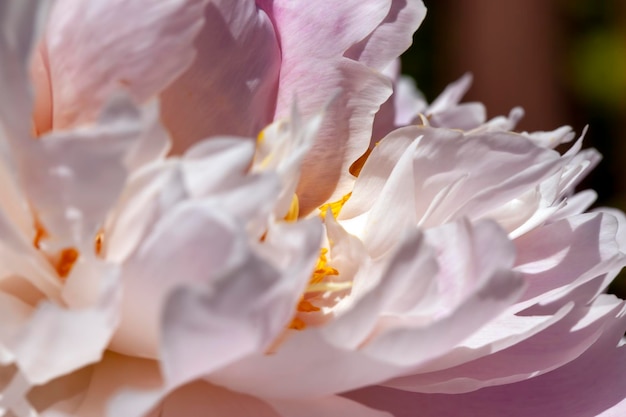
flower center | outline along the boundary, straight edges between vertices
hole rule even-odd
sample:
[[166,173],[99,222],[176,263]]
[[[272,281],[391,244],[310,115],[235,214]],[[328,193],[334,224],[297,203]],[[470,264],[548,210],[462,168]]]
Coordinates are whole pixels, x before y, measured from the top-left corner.
[[[315,268],[312,273],[309,283],[297,306],[295,315],[288,326],[289,329],[300,330],[304,330],[307,326],[306,317],[306,313],[313,313],[318,312],[322,309],[312,301],[319,296],[327,295],[350,289],[353,282],[344,282],[331,280],[340,275],[339,271],[330,265],[328,257],[329,252],[329,248],[321,248],[318,260]],[[329,209],[334,218],[338,216],[344,204],[349,200],[351,194],[350,192],[337,201],[325,204],[319,207],[320,213],[320,217],[325,220]],[[285,216],[285,220],[292,221],[296,220],[298,215],[297,211],[298,198],[294,195],[289,213]]]
[[35,219],[34,225],[35,233],[33,240],[33,246],[41,252],[46,257],[57,273],[60,279],[63,281],[68,277],[74,266],[80,256],[80,252],[76,248],[72,247],[63,248],[55,254],[51,255],[44,250],[43,241],[49,237],[49,233],[38,219]]
[[325,220],[329,208],[334,218],[336,219],[344,205],[350,198],[352,193],[350,192],[342,197],[342,198],[336,201],[329,203],[324,204],[317,209],[320,210],[320,217]]

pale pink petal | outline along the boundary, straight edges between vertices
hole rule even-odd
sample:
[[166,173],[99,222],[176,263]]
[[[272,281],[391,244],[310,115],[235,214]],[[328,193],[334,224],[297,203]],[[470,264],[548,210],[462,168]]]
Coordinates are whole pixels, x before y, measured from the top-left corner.
[[[10,346],[11,351],[16,355],[16,362],[30,381],[40,384],[99,360],[110,339],[118,319],[119,286],[117,272],[114,268],[95,264],[81,268],[81,278],[93,282],[101,287],[97,291],[95,303],[88,308],[72,310],[47,302],[40,303],[27,323],[16,335]],[[47,346],[43,351],[40,346]]]
[[332,346],[315,328],[299,332],[291,330],[277,348],[271,353],[259,352],[211,374],[210,381],[233,390],[264,398],[289,399],[297,399],[321,397],[352,389],[382,382],[392,377],[405,374],[407,369],[389,364],[358,351],[348,350]]
[[0,398],[0,408],[4,416],[12,417],[31,416],[36,414],[32,407],[28,402],[26,398],[27,393],[31,387],[31,383],[25,377],[15,366],[2,366],[0,369],[0,387],[1,391]]
[[426,363],[419,368],[419,372],[415,372],[415,377],[427,376],[431,373],[438,375],[437,371],[444,370],[502,350],[514,345],[541,332],[560,320],[573,310],[574,302],[563,306],[553,314],[539,314],[524,316],[505,313],[496,318],[491,322],[485,325],[444,355]]
[[562,208],[554,215],[549,219],[552,221],[556,221],[572,216],[580,214],[588,210],[598,197],[597,193],[593,190],[584,190],[566,198],[566,205]]
[[287,400],[270,400],[266,401],[273,406],[272,407],[278,411],[281,417],[318,417],[322,416],[327,417],[393,417],[388,413],[374,410],[361,404],[342,397],[334,396],[304,400],[289,401]]
[[[280,35],[281,46],[284,68],[281,72],[281,88],[291,70],[299,66],[306,66],[309,58],[336,58],[343,55],[350,47],[365,39],[376,30],[382,30],[378,28],[390,12],[393,0],[348,0],[338,3],[331,0],[323,0],[312,2],[301,0],[276,0],[270,1],[262,0],[258,2],[270,15]],[[399,55],[399,51],[390,61]],[[377,35],[375,40],[380,42]],[[334,13],[327,13],[330,9]]]
[[[361,237],[370,256],[378,258],[394,248],[397,243],[399,234],[416,226],[418,222],[414,207],[414,203],[418,197],[415,191],[413,168],[413,156],[421,140],[417,139],[407,147],[402,156],[391,172],[370,212],[368,213],[367,222]],[[385,227],[376,227],[384,223]]]
[[121,390],[127,389],[144,390],[158,388],[161,384],[161,378],[158,363],[154,361],[121,355],[110,352],[106,352],[100,362],[90,367],[84,368],[72,374],[57,379],[35,388],[30,392],[28,397],[32,405],[41,413],[42,417],[65,416],[106,417],[110,400]]
[[[507,238],[493,222],[481,222],[472,227],[467,221],[457,224],[449,224],[444,230],[454,228],[458,240],[457,247],[447,244],[441,247],[431,237],[427,241],[433,240],[436,252],[442,254],[438,256],[440,270],[438,280],[441,284],[441,301],[433,313],[432,306],[426,311],[431,315],[430,320],[424,322],[425,317],[421,316],[419,307],[405,314],[406,320],[399,320],[380,327],[362,348],[363,352],[377,359],[400,366],[408,366],[426,362],[450,350],[508,308],[522,294],[524,287],[523,282],[519,276],[510,270],[513,254],[513,248],[507,244]],[[465,294],[446,293],[457,288],[465,288]],[[464,282],[454,282],[460,280],[459,271],[462,275]],[[455,264],[455,260],[461,264],[460,268]],[[442,239],[448,243],[453,240]],[[475,258],[469,259],[471,253]],[[449,298],[450,304],[445,303]]]
[[155,224],[131,258],[127,261],[123,270],[124,295],[122,305],[122,320],[112,341],[114,349],[123,353],[141,356],[154,357],[157,353],[160,335],[159,318],[167,295],[174,287],[187,283],[211,283],[224,268],[236,261],[237,254],[245,244],[242,240],[241,232],[233,219],[222,213],[214,206],[204,206],[200,203],[187,202],[176,205]]
[[616,241],[616,234],[618,225],[617,218],[609,214],[597,213],[587,213],[570,217],[536,229],[514,240],[517,250],[516,269],[523,273],[528,286],[521,301],[542,297],[547,292],[566,285],[578,285],[598,276],[609,272],[617,266],[616,261],[623,265],[624,257]]
[[16,158],[24,190],[31,203],[36,209],[36,215],[48,233],[51,246],[77,246],[79,250],[93,250],[93,240],[97,231],[104,223],[106,215],[119,196],[128,174],[127,158],[136,148],[146,132],[152,130],[152,123],[158,122],[149,115],[155,108],[147,107],[143,112],[136,108],[124,97],[118,97],[107,105],[97,125],[64,132],[55,132],[37,141],[21,141],[13,144],[17,150]]
[[394,168],[411,143],[420,136],[420,129],[415,126],[398,129],[391,133],[376,146],[372,150],[367,162],[363,167],[357,180],[356,181],[350,198],[343,207],[338,217],[340,220],[349,219],[365,212],[369,210],[378,198]]
[[[5,2],[0,7],[0,25],[3,29],[0,35],[0,59],[2,63],[0,70],[0,97],[4,97],[0,102],[0,122],[6,134],[10,136],[15,140],[26,140],[30,139],[31,123],[31,109],[32,105],[29,81],[29,67],[31,55],[36,41],[47,17],[50,2],[38,0],[27,0],[18,2]],[[3,160],[7,158],[5,138],[1,138],[0,143],[0,154]]]
[[[388,14],[391,6],[391,0],[343,1],[339,3],[327,0],[314,2],[281,0],[272,2],[263,2],[280,34],[282,61],[276,114],[278,118],[288,116],[293,100],[297,99],[304,115],[314,114],[331,102],[322,129],[313,150],[306,158],[298,191],[302,212],[307,213],[328,199],[345,194],[349,179],[348,168],[368,148],[374,115],[391,93],[389,80],[361,63],[342,57],[348,48],[363,40],[375,30]],[[334,13],[327,13],[331,6]]]
[[[521,281],[511,272],[501,268],[513,262],[503,256],[487,261],[489,251],[481,250],[484,259],[477,260],[477,265],[491,262],[502,265],[495,270],[487,266],[465,299],[455,311],[428,324],[399,320],[392,326],[382,320],[374,334],[356,350],[346,349],[347,344],[354,342],[341,334],[314,328],[300,332],[292,331],[271,355],[255,354],[213,374],[210,379],[231,389],[263,397],[288,398],[326,395],[351,389],[356,386],[365,386],[407,373],[409,369],[443,354],[495,317],[511,304],[521,293]],[[385,284],[396,290],[408,288],[412,280],[421,279],[412,275],[402,276],[398,272],[411,270],[422,263],[419,258],[414,264],[399,265],[396,276],[387,280]],[[392,306],[381,312],[393,311],[393,299],[402,307],[404,293],[390,292],[390,298],[379,303],[374,296],[362,298],[362,302],[354,307],[365,313],[368,305],[380,309],[379,304]],[[490,241],[495,246],[501,246],[506,236],[491,223],[484,223],[479,234],[482,245]],[[411,241],[399,259],[406,259],[417,242]],[[349,321],[361,332],[360,316],[356,315]],[[355,332],[349,336],[358,340],[360,336]],[[370,317],[364,313],[362,320],[371,321]],[[419,296],[417,286],[414,296]],[[263,381],[273,381],[269,385]]]
[[173,152],[179,154],[199,140],[212,136],[225,134],[255,137],[272,119],[274,113],[281,60],[281,53],[275,29],[266,13],[258,8],[253,0],[219,0],[209,2],[202,14],[205,22],[195,44],[198,53],[195,60],[188,70],[161,94],[163,121],[172,134],[174,142]]
[[347,397],[361,402],[369,406],[389,411],[396,417],[412,417],[416,415],[427,417],[455,417],[461,415],[499,416],[523,417],[530,416],[591,417],[597,416],[616,417],[626,414],[626,402],[623,397],[626,386],[626,376],[623,371],[626,361],[626,350],[624,346],[615,348],[624,331],[624,316],[622,311],[612,325],[603,332],[603,337],[586,352],[570,363],[551,372],[522,382],[483,389],[471,393],[450,395],[442,394],[420,394],[386,388],[374,387],[349,393]]
[[374,329],[381,316],[392,309],[401,309],[406,304],[416,306],[432,284],[437,273],[437,264],[430,249],[425,243],[422,234],[416,231],[405,238],[403,242],[389,262],[388,268],[383,272],[381,282],[367,293],[362,295],[355,300],[350,296],[351,307],[321,329],[321,333],[327,338],[329,343],[338,346],[349,349],[354,349],[362,345]]
[[401,76],[394,87],[394,105],[396,110],[395,121],[396,126],[402,126],[409,125],[418,114],[426,111],[427,105],[426,101],[422,93],[417,88],[414,80],[407,76]]
[[252,353],[267,350],[272,342],[282,333],[293,316],[296,306],[309,278],[318,254],[320,235],[317,221],[307,221],[283,230],[281,234],[294,256],[285,267],[284,272],[277,269],[240,247],[238,256],[242,258],[219,276],[211,285],[180,288],[168,296],[163,313],[163,333],[162,337],[164,368],[168,384],[176,386],[212,372]]
[[575,136],[575,134],[570,126],[562,126],[552,131],[538,131],[530,133],[524,132],[522,134],[540,146],[548,148],[554,148],[560,144],[570,142]]
[[422,22],[426,14],[426,8],[421,0],[392,0],[391,8],[382,23],[365,39],[350,47],[345,56],[365,64],[380,71],[387,67],[391,62],[408,49],[412,42],[413,35]]
[[485,106],[481,103],[473,102],[475,103],[463,103],[455,106],[440,113],[429,113],[429,125],[436,127],[444,127],[454,129],[470,130],[478,126],[486,120],[486,111]]
[[[385,145],[386,139],[374,149],[357,180],[353,194],[342,212],[340,219],[348,218],[364,211],[360,207],[373,208],[367,222],[376,222],[398,205],[397,199],[406,199],[407,189],[419,196],[413,204],[414,216],[421,226],[430,227],[465,216],[475,219],[485,216],[496,207],[505,204],[534,188],[537,182],[552,177],[563,162],[556,152],[538,147],[517,135],[501,132],[465,136],[458,131],[420,127],[415,126],[396,131],[388,136],[391,143]],[[403,146],[418,135],[423,136],[413,155],[413,170],[404,169],[404,174],[396,173],[404,184],[403,193],[394,192],[383,198],[379,197],[383,187],[392,187],[391,169],[398,170],[397,162]],[[403,134],[408,136],[404,139],[398,138]],[[374,206],[378,207],[374,216]]]
[[183,387],[169,395],[150,417],[194,417],[204,415],[243,417],[283,417],[275,412],[273,408],[259,399],[246,395],[238,393],[204,382],[196,382]]
[[289,211],[300,177],[300,172],[303,159],[310,150],[315,140],[324,116],[323,112],[304,119],[301,115],[296,101],[293,103],[290,119],[280,120],[265,128],[257,142],[254,165],[251,171],[256,172],[275,171],[280,178],[281,186],[280,195],[276,204],[275,213],[277,218],[281,218]]
[[[349,173],[349,167],[368,149],[374,117],[380,106],[391,94],[390,82],[387,78],[361,64],[345,58],[329,61],[322,60],[307,62],[306,66],[296,67],[289,72],[289,84],[280,90],[284,107],[296,97],[304,115],[314,114],[326,106],[325,118],[315,144],[304,160],[300,182],[297,191],[300,200],[302,213],[307,213],[327,200],[338,199],[348,192],[353,182],[353,178]],[[316,73],[325,74],[315,79],[310,79],[310,75]],[[279,110],[281,104],[279,95]]]
[[415,81],[410,77],[400,75],[400,60],[398,59],[391,63],[388,67],[383,70],[383,74],[387,75],[392,80],[393,86],[393,95],[384,103],[383,103],[375,118],[370,146],[370,148],[376,145],[378,141],[397,128],[411,125],[419,113],[425,113],[428,105],[422,93],[417,89]]
[[[197,144],[191,148],[182,159],[169,160],[154,164],[130,177],[103,230],[105,236],[103,253],[107,259],[120,262],[127,258],[154,223],[172,207],[182,201],[192,198],[203,198],[217,193],[232,192],[251,178],[244,177],[254,151],[254,145],[249,141],[243,141],[233,138],[217,138]],[[267,182],[255,180],[254,184],[260,189],[276,186]],[[265,195],[261,190],[256,190],[255,194]]]
[[435,114],[446,110],[459,104],[462,98],[469,89],[473,80],[472,74],[466,73],[460,78],[447,86],[441,94],[433,101],[428,110],[429,113]]
[[182,167],[185,173],[186,180],[185,182],[191,195],[198,198],[210,196],[215,193],[229,190],[240,184],[252,161],[255,150],[254,144],[250,141],[243,140],[236,138],[220,137],[198,143],[186,152],[183,159],[184,163]]
[[62,129],[94,120],[112,93],[120,89],[127,90],[136,101],[142,102],[156,95],[185,70],[194,59],[195,51],[192,44],[203,23],[202,9],[204,4],[203,0],[170,0],[159,2],[118,0],[103,2],[78,2],[61,0],[56,2],[49,19],[44,43],[47,53],[53,102],[53,129]]
[[[557,368],[575,359],[592,345],[606,328],[615,320],[616,315],[623,307],[623,302],[612,297],[600,297],[590,308],[578,308],[544,330],[503,350],[486,354],[481,358],[463,364],[436,372],[420,374],[390,381],[386,386],[420,392],[459,393],[473,391],[483,387],[506,384],[534,377]],[[547,351],[545,346],[551,346]]]
[[[424,136],[415,154],[415,163],[416,193],[421,197],[415,204],[422,225],[426,227],[464,216],[474,219],[481,217],[487,210],[509,201],[526,191],[535,187],[536,183],[555,172],[559,163],[558,154],[538,147],[516,135],[505,133],[496,133],[477,136],[453,137],[451,133],[443,134],[425,129]],[[429,202],[453,183],[457,183],[436,201],[436,206]]]

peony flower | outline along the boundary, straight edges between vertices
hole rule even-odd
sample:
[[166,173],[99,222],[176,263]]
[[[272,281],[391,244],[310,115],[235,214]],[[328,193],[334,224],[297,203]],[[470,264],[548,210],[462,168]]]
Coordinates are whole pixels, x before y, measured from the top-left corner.
[[[303,2],[283,1],[56,1],[49,12],[45,1],[27,0],[0,4],[0,90],[6,98],[0,108],[0,182],[0,262],[2,410],[6,415],[79,416],[373,416],[512,415],[619,415],[624,412],[621,339],[624,329],[624,302],[602,292],[626,262],[623,213],[608,208],[586,212],[596,195],[591,191],[575,192],[575,187],[600,159],[595,150],[581,150],[582,136],[561,156],[553,147],[575,139],[568,126],[549,132],[512,132],[522,110],[487,121],[482,104],[459,102],[471,79],[464,76],[429,105],[399,71],[397,60],[426,11],[420,1]],[[601,394],[582,395],[591,379]]]

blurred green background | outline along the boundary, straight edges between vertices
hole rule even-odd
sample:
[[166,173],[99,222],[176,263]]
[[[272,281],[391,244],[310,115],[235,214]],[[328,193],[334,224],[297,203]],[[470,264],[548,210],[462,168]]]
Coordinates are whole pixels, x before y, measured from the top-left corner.
[[[522,130],[550,130],[562,125],[571,125],[578,133],[587,125],[591,126],[584,142],[586,147],[596,147],[605,158],[579,188],[594,188],[599,194],[596,206],[614,206],[626,211],[626,0],[424,0],[429,12],[425,21],[414,37],[414,45],[403,58],[403,72],[413,76],[428,99],[432,100],[449,83],[468,71],[474,74],[474,83],[465,101],[481,101],[486,105],[489,117],[508,113],[513,106],[522,106],[527,113],[518,128]],[[622,273],[608,290],[626,299],[626,273]]]

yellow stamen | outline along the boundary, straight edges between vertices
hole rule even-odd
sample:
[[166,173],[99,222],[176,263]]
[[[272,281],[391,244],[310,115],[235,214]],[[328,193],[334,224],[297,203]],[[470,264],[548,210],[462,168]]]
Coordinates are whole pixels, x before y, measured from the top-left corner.
[[337,292],[342,291],[348,289],[352,287],[352,282],[322,282],[318,283],[309,284],[307,288],[307,293],[320,292]]
[[104,241],[104,234],[103,230],[99,230],[94,240],[94,250],[96,255],[100,256],[102,253]]
[[320,308],[313,305],[313,304],[306,300],[301,300],[297,306],[297,310],[300,312],[313,312],[320,311]]
[[40,245],[42,240],[47,238],[49,237],[48,233],[39,220],[35,219],[34,225],[35,231],[35,235],[33,239],[33,245],[36,249],[40,249]]
[[303,330],[306,328],[306,324],[304,321],[297,317],[294,317],[288,327],[289,329],[298,330]]
[[[339,275],[339,271],[328,265],[328,260],[327,256],[328,252],[328,248],[321,248],[318,261],[309,281],[305,294],[320,292],[332,292],[341,291],[352,287],[352,283],[348,282],[323,282],[327,277]],[[306,300],[302,297],[295,310],[300,313],[310,313],[322,310],[313,304],[310,300]],[[298,330],[302,330],[306,328],[306,324],[302,317],[295,316],[288,326],[289,329]]]
[[74,248],[64,248],[60,253],[57,261],[54,266],[58,274],[61,278],[66,278],[71,271],[79,256],[79,252]]
[[322,248],[320,251],[320,255],[315,269],[310,280],[310,284],[318,283],[328,276],[335,276],[340,274],[336,269],[331,267],[327,265],[328,261],[326,256],[328,252],[328,248]]
[[341,210],[345,204],[351,196],[351,192],[342,197],[341,199],[334,202],[328,203],[323,205],[319,207],[320,213],[320,217],[325,220],[328,209],[330,209],[332,214],[334,218],[337,218]]
[[261,130],[258,135],[257,138],[257,145],[261,145],[264,142],[265,138],[265,131],[263,130]]
[[299,215],[299,200],[297,194],[294,194],[288,211],[284,218],[285,221],[290,222],[294,222],[298,219]]

